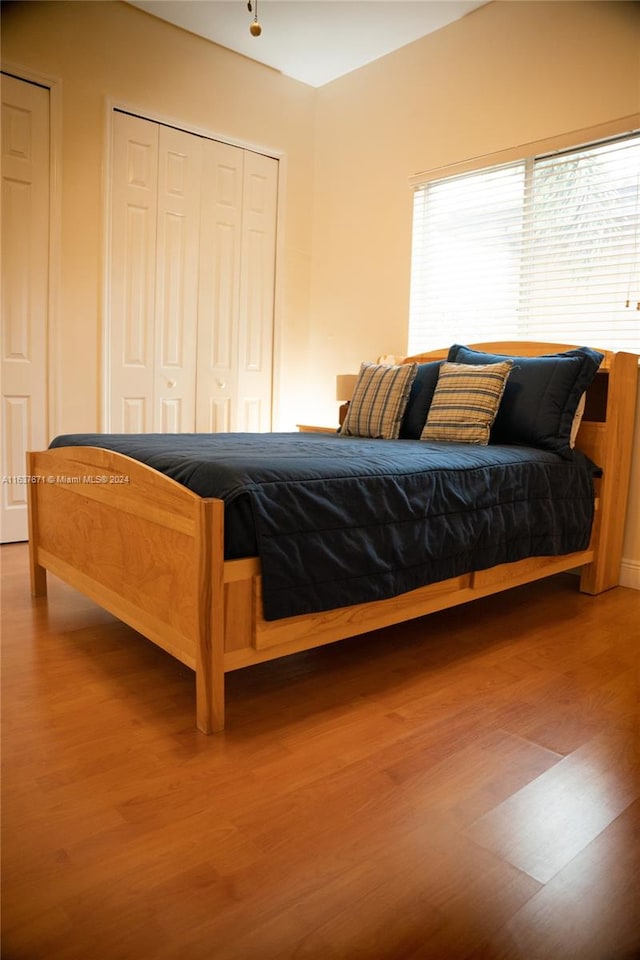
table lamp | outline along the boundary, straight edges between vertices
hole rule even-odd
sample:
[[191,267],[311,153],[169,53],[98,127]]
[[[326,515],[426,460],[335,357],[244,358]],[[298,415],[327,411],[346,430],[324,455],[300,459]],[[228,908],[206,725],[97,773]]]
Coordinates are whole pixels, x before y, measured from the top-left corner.
[[339,425],[342,426],[346,417],[356,382],[358,378],[358,374],[342,374],[336,376],[336,400],[342,403],[339,409]]

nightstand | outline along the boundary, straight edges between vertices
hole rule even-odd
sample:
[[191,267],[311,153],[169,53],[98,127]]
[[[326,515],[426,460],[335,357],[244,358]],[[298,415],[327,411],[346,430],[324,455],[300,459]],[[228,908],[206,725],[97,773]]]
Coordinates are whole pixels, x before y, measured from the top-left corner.
[[331,427],[313,425],[303,424],[297,424],[298,432],[308,432],[329,433],[327,434],[337,433],[338,428],[337,426]]

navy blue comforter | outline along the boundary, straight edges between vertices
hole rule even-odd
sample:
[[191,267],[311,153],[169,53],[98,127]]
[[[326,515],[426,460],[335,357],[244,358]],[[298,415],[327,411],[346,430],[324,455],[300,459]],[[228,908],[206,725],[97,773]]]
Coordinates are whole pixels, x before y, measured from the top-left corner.
[[382,441],[309,433],[233,434],[70,435],[57,437],[50,446],[89,445],[118,451],[163,472],[201,496],[225,500],[226,557],[257,553],[262,560],[264,617],[272,619],[387,598],[433,582],[531,556],[560,555],[588,547],[593,516],[593,464],[577,450],[571,460],[529,447],[427,442],[410,440]]

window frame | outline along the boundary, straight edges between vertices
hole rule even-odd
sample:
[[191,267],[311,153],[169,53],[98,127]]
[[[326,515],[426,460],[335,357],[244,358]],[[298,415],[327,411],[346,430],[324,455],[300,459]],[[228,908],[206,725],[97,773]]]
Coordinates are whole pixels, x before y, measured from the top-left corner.
[[[523,171],[523,210],[527,193],[527,181],[532,178],[535,165],[550,158],[579,153],[612,142],[640,137],[640,113],[596,128],[590,128],[548,140],[531,143],[425,171],[410,178],[409,183],[414,193],[413,203],[416,208],[416,193],[428,191],[429,184],[519,165]],[[415,310],[414,299],[416,283],[415,273],[416,217],[414,208],[412,223],[410,302],[408,325],[408,353],[414,353],[442,346],[441,342],[436,343],[434,333],[442,340],[442,326],[435,324],[426,341],[420,338],[419,344],[412,335],[412,314]],[[510,340],[530,340],[538,342],[573,342],[576,337],[568,339],[561,326],[557,337],[552,336],[541,321],[537,330],[535,320],[517,329],[517,318],[513,317],[509,322],[504,338]],[[640,312],[636,311],[635,302],[639,301],[638,311],[640,311],[640,289],[631,291],[631,302],[628,308],[637,314],[638,332],[624,343],[622,347],[614,346],[609,349],[627,349],[640,353]],[[584,335],[579,342],[589,342],[593,339],[594,327],[598,320],[587,320],[584,327]],[[519,296],[518,317],[531,302],[522,298],[523,282],[519,280]],[[635,225],[634,247],[640,251],[640,222]],[[636,196],[636,216],[640,215],[640,188]],[[525,242],[530,234],[522,226],[520,233]],[[482,340],[503,338],[499,336],[481,336]],[[609,346],[605,341],[593,346]],[[634,331],[632,320],[629,333]],[[633,275],[633,256],[631,262]]]

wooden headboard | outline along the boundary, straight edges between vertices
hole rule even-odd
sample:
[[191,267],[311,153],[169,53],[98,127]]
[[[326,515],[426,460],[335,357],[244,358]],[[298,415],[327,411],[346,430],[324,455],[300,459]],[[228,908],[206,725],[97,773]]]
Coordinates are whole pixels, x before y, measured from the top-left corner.
[[[575,445],[602,469],[602,477],[596,481],[596,514],[592,542],[596,555],[593,563],[584,568],[581,580],[581,591],[594,594],[618,584],[624,536],[626,510],[628,498],[634,429],[639,357],[635,354],[609,351],[595,347],[604,357],[597,374],[587,391],[585,410]],[[518,342],[496,342],[468,344],[471,348],[489,353],[526,357],[542,356],[577,349],[574,345],[522,341]],[[408,356],[402,362],[425,362],[446,358],[449,350],[445,349]]]

